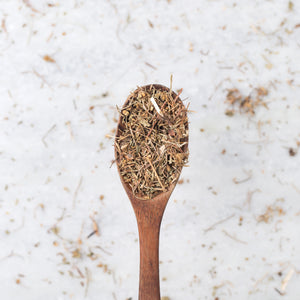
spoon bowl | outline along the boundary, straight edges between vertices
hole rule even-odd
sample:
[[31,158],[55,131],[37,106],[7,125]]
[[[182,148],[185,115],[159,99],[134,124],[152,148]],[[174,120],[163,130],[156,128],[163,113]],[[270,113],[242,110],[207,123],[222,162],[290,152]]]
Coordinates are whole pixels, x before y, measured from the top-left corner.
[[[126,182],[121,174],[119,166],[119,158],[115,144],[115,156],[119,174],[123,186],[130,200],[136,216],[139,234],[140,252],[140,267],[139,290],[139,300],[160,300],[159,266],[159,237],[161,221],[168,201],[177,183],[179,176],[177,178],[172,184],[167,187],[167,190],[160,193],[151,199],[141,199],[134,194],[130,185]],[[156,84],[148,85],[139,88],[149,92],[154,88],[161,91],[170,92],[170,89],[164,86]],[[120,115],[116,135],[116,140],[120,135],[120,133],[125,129]],[[188,152],[188,137],[185,137],[182,149],[183,152]],[[182,103],[178,95],[174,92],[172,92],[172,98]],[[123,108],[129,104],[131,94],[127,99],[123,107]],[[188,132],[188,124],[185,125],[186,132]],[[182,167],[178,171],[180,174]]]

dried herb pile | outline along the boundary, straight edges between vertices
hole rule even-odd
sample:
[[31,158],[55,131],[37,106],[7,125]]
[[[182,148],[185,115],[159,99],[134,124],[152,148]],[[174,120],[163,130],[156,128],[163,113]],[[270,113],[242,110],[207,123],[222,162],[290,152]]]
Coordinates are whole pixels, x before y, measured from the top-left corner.
[[167,88],[157,85],[153,85],[138,88],[130,95],[120,113],[120,123],[115,141],[116,158],[121,176],[125,182],[129,184],[134,195],[139,198],[146,199],[151,199],[162,192],[167,191],[169,186],[177,180],[180,174],[181,168],[187,163],[188,155],[187,145],[188,139],[188,127],[187,110],[179,98],[174,92],[171,93]]
[[226,110],[225,114],[229,116],[233,116],[236,112],[235,107],[238,107],[240,113],[243,113],[253,115],[255,114],[255,109],[259,106],[263,106],[268,109],[268,108],[267,104],[263,101],[263,98],[268,95],[268,90],[262,87],[258,87],[253,90],[248,96],[243,96],[240,91],[237,88],[229,89],[226,97],[226,101],[225,102],[229,103],[231,105],[231,109]]

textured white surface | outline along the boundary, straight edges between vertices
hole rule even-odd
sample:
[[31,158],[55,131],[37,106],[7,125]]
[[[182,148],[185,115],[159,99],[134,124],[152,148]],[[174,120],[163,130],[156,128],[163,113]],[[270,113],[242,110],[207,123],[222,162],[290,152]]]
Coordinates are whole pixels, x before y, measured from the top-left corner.
[[[174,75],[173,89],[183,88],[182,99],[187,98],[193,111],[190,115],[190,167],[183,170],[182,177],[185,181],[175,189],[164,216],[161,234],[161,294],[173,300],[192,299],[286,299],[300,299],[300,244],[299,240],[300,212],[300,155],[297,144],[300,140],[300,50],[300,3],[285,0],[237,1],[112,1],[64,1],[0,1],[0,191],[0,299],[18,300],[55,299],[137,299],[138,281],[138,244],[136,223],[132,209],[119,180],[115,166],[109,168],[113,155],[113,141],[104,135],[114,135],[116,113],[115,105],[121,106],[127,96],[136,86],[151,83],[169,84],[170,73]],[[259,85],[270,91],[265,100],[269,108],[258,107],[254,116],[236,113],[232,118],[223,113],[230,107],[225,103],[227,88],[237,88],[246,95]],[[93,230],[93,221],[99,226],[100,236],[87,237]],[[271,217],[266,222],[258,220],[269,208]],[[289,147],[297,151],[295,156],[289,156]],[[46,54],[56,62],[44,60]],[[279,294],[282,288],[286,291],[284,297]],[[246,202],[253,190],[252,200]]]

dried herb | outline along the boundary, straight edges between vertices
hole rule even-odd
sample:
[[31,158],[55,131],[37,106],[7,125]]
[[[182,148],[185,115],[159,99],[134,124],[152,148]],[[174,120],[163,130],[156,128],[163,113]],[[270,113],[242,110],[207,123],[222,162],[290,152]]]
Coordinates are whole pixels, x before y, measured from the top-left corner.
[[268,90],[262,87],[258,87],[253,90],[248,96],[243,96],[239,90],[237,88],[229,89],[226,98],[226,102],[230,104],[231,108],[226,110],[225,113],[228,116],[234,116],[235,112],[235,107],[238,106],[239,110],[239,111],[242,115],[242,113],[253,115],[255,114],[255,109],[259,106],[263,106],[268,109],[268,107],[266,103],[262,100],[264,97],[268,95]]
[[187,110],[179,98],[180,93],[177,95],[165,87],[158,85],[149,85],[139,88],[131,93],[121,111],[120,112],[120,125],[115,140],[116,158],[120,173],[125,183],[129,185],[134,195],[141,199],[151,199],[162,192],[167,191],[170,185],[177,181],[182,167],[187,163],[188,155],[187,145],[188,139],[188,127]]
[[290,156],[294,156],[298,153],[297,152],[295,149],[291,148],[289,148],[289,154]]
[[50,56],[49,55],[45,55],[43,58],[46,62],[53,63],[57,62]]

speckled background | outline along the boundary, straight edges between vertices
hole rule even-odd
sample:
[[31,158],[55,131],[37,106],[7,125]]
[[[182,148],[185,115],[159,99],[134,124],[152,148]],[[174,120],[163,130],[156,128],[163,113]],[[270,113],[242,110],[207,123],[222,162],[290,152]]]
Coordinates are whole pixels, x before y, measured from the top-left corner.
[[[300,243],[299,239],[300,213],[300,88],[300,2],[287,0],[235,1],[174,1],[88,1],[70,0],[64,1],[12,0],[0,2],[0,288],[1,298],[12,300],[96,299],[115,300],[137,299],[139,254],[136,221],[129,201],[121,185],[115,165],[110,168],[113,158],[113,137],[117,116],[116,105],[121,106],[135,86],[151,83],[169,84],[170,74],[174,75],[173,86],[175,91],[183,88],[182,98],[190,103],[190,163],[182,172],[183,183],[177,186],[169,202],[162,224],[160,256],[161,294],[171,300],[211,299],[215,300],[240,299],[261,300],[300,299]],[[245,111],[238,100],[232,107],[227,100],[228,89],[238,89],[245,100],[259,86],[269,93],[256,105],[254,114]],[[97,228],[99,233],[87,238]]]

